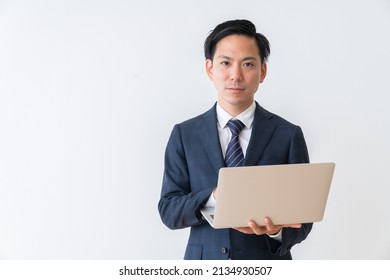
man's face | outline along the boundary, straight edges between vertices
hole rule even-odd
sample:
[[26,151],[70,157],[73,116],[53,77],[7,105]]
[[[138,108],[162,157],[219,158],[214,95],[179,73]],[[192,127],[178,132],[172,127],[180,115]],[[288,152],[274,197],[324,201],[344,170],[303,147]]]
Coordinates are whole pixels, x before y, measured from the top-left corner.
[[262,64],[257,45],[255,39],[241,35],[229,35],[220,40],[217,44],[215,53],[213,59],[206,60],[206,70],[209,77],[213,82],[218,92],[218,103],[229,113],[234,116],[238,115],[250,106],[254,99],[254,95],[257,90],[260,83],[262,83],[266,75],[266,63]]

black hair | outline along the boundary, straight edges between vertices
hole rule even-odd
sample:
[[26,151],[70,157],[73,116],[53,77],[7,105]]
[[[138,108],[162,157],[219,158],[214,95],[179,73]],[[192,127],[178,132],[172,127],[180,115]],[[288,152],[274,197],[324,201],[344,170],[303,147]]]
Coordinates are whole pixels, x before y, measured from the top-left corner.
[[242,20],[237,19],[224,22],[216,26],[214,30],[211,31],[205,41],[204,46],[205,59],[213,59],[216,50],[216,46],[219,41],[223,38],[230,35],[242,35],[254,38],[256,42],[259,49],[260,58],[262,63],[266,62],[270,53],[270,44],[267,38],[262,34],[256,32],[256,27],[251,21],[247,20]]

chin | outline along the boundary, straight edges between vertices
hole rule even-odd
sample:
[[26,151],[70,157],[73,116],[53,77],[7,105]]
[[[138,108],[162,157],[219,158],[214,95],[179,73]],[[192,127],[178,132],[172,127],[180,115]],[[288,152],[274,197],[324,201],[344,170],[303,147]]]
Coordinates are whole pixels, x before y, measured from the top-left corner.
[[240,105],[242,106],[247,104],[251,104],[252,100],[245,99],[238,97],[231,97],[233,98],[229,98],[228,103],[232,105],[240,106]]

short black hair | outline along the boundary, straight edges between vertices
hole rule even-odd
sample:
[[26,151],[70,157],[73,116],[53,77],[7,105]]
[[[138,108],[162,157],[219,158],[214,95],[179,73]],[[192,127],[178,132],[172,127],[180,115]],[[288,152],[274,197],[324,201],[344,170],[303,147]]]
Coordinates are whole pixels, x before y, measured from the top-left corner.
[[254,38],[256,42],[259,49],[260,58],[262,63],[266,62],[270,53],[270,44],[267,38],[262,34],[256,32],[256,27],[251,21],[242,19],[232,20],[226,21],[216,26],[214,30],[211,31],[205,41],[204,46],[205,59],[213,59],[216,50],[216,46],[219,41],[223,38],[230,35],[242,35]]

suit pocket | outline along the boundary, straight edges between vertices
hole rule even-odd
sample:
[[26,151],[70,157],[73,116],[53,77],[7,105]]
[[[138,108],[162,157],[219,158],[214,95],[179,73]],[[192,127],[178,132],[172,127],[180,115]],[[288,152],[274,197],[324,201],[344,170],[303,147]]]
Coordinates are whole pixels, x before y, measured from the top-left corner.
[[190,244],[188,244],[186,248],[184,259],[187,260],[201,260],[202,258],[202,252],[203,250],[202,245]]

